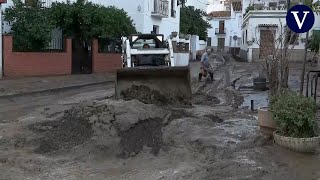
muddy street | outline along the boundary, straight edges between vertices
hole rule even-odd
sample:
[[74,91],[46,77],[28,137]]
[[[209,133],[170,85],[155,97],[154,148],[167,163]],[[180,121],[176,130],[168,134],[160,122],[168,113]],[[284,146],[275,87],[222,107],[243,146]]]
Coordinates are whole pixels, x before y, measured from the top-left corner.
[[[13,180],[27,179],[34,180],[38,179],[55,180],[59,179],[72,180],[82,179],[103,180],[190,180],[239,179],[311,180],[320,178],[318,168],[320,164],[320,155],[316,155],[295,153],[279,147],[274,144],[271,137],[260,132],[257,120],[257,113],[250,111],[249,102],[254,98],[257,107],[266,104],[265,92],[242,91],[237,87],[247,85],[257,74],[254,64],[241,63],[231,60],[227,61],[219,55],[211,58],[212,63],[216,65],[215,82],[197,82],[197,75],[199,68],[199,62],[192,62],[191,66],[193,98],[191,107],[171,107],[154,104],[146,104],[137,100],[114,100],[114,84],[95,85],[71,90],[49,93],[37,94],[6,99],[0,99],[0,179]],[[230,80],[234,82],[234,87],[224,85],[225,68],[231,70]]]

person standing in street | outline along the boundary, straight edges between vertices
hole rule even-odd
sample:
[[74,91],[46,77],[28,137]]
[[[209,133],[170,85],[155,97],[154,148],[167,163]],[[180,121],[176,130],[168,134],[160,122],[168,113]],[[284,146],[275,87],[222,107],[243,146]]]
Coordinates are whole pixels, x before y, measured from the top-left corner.
[[200,68],[199,79],[197,80],[202,81],[202,76],[207,77],[208,72],[209,74],[212,82],[214,80],[213,78],[213,74],[212,67],[209,61],[209,56],[211,53],[211,49],[207,49],[205,53],[202,55],[201,60],[201,66]]

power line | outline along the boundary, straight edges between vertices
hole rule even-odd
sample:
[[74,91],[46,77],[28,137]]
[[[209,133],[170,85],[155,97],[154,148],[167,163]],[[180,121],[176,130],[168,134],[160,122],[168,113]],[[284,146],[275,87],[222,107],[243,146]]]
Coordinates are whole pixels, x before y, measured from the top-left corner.
[[198,2],[206,5],[208,5],[208,3],[204,3],[198,0],[195,1],[199,1]]

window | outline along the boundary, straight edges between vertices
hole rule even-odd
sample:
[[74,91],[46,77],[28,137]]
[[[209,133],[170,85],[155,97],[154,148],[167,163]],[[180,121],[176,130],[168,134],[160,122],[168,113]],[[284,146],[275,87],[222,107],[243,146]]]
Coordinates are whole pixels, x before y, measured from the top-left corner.
[[174,18],[176,17],[175,4],[175,0],[171,0],[171,17],[175,17]]
[[242,40],[242,44],[244,44],[244,30],[242,33],[242,38],[243,36]]
[[245,36],[245,42],[247,42],[248,41],[247,36],[247,30],[244,32],[246,33]]
[[155,25],[153,25],[153,29],[152,34],[158,34],[159,32],[159,26]]
[[151,48],[157,48],[156,45],[156,41],[153,39],[139,39],[133,43],[132,48],[135,49],[142,49],[142,48],[144,44],[148,44],[150,47]]
[[241,38],[238,38],[237,41],[237,46],[240,46],[241,44]]
[[223,1],[220,1],[220,4],[223,4]]

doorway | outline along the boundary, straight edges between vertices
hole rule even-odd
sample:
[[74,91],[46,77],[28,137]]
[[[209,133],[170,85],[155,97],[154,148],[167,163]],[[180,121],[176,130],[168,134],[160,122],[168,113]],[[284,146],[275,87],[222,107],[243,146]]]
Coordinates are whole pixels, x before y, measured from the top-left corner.
[[92,73],[92,50],[91,45],[92,45],[91,41],[83,41],[79,39],[73,39],[72,42],[72,74],[88,74]]
[[218,38],[218,47],[217,48],[218,52],[224,52],[225,44],[225,38]]
[[275,37],[274,39],[275,30],[261,30],[260,33],[260,40],[261,38],[260,45],[260,52],[259,57],[262,58],[272,54],[275,50]]

